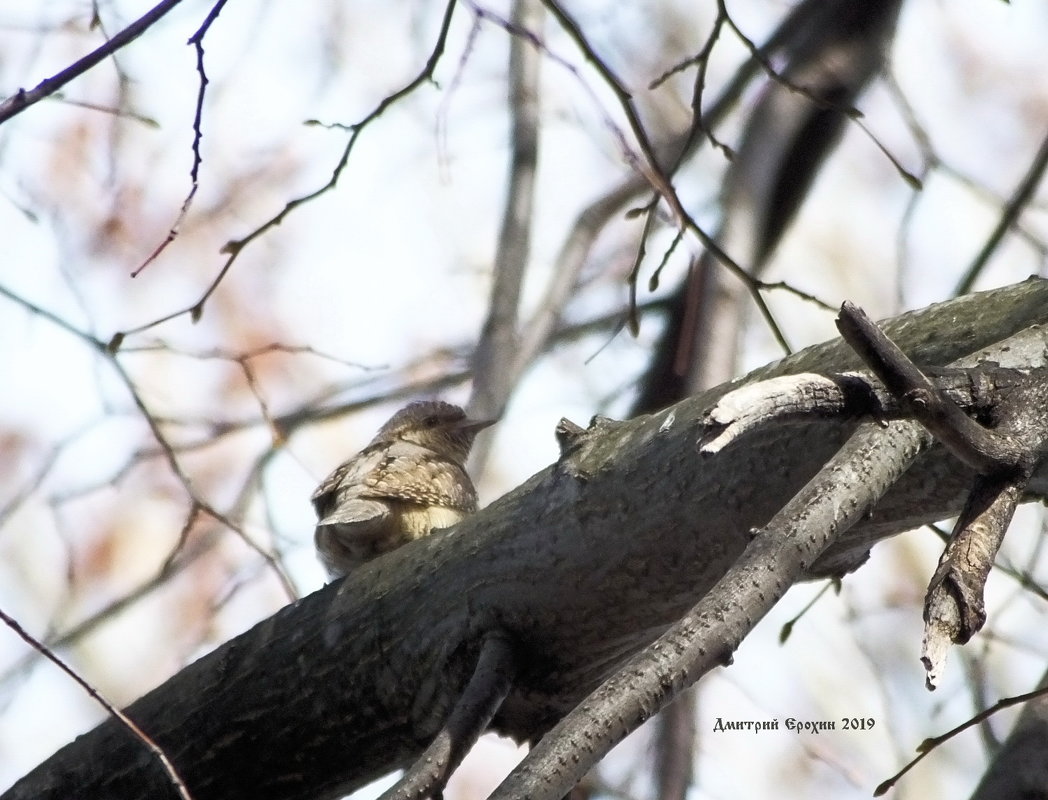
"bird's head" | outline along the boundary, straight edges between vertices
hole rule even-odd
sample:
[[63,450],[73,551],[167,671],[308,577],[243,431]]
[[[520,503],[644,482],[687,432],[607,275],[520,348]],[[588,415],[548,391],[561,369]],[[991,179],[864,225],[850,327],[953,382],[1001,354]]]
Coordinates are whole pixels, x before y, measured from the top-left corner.
[[462,409],[455,405],[440,401],[419,401],[410,404],[396,412],[380,429],[374,441],[406,441],[436,452],[461,464],[467,457],[478,432],[493,424],[495,420],[470,420]]

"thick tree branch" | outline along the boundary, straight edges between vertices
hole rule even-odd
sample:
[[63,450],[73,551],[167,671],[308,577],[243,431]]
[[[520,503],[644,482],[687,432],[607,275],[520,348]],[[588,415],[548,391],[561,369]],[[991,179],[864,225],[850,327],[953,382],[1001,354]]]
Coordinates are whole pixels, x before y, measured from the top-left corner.
[[[741,641],[796,581],[800,580],[827,545],[865,515],[911,464],[926,441],[921,427],[914,423],[896,423],[890,436],[871,422],[858,430],[849,442],[767,525],[753,533],[753,539],[736,562],[691,611],[581,703],[536,746],[488,800],[511,800],[525,796],[534,800],[555,800],[564,796],[597,761],[683,689],[718,665],[728,665]],[[840,505],[840,486],[851,487],[846,505]]]
[[[453,529],[414,542],[377,559],[346,580],[296,602],[188,667],[128,708],[126,713],[170,758],[194,800],[307,800],[337,797],[417,758],[444,727],[474,670],[487,633],[504,630],[520,663],[512,688],[493,720],[492,729],[520,740],[536,740],[548,731],[621,666],[683,617],[732,568],[751,543],[750,530],[762,528],[816,475],[850,437],[855,423],[820,422],[770,426],[741,437],[712,458],[695,452],[707,411],[735,384],[712,390],[654,415],[600,426],[569,438],[567,455],[517,489]],[[1032,281],[901,316],[883,325],[886,332],[919,363],[935,365],[992,357],[1004,367],[1042,367],[1048,343],[1048,281]],[[112,798],[164,797],[171,783],[152,757],[120,724],[110,720],[57,753],[3,795],[5,800],[92,796]],[[973,474],[941,447],[933,444],[887,492],[875,508],[813,562],[814,551],[799,556],[806,577],[854,570],[877,539],[959,513]],[[748,376],[748,382],[801,372],[835,373],[857,368],[857,358],[841,341],[816,346]],[[1048,467],[1041,462],[1031,477],[1028,496],[1048,497]]]

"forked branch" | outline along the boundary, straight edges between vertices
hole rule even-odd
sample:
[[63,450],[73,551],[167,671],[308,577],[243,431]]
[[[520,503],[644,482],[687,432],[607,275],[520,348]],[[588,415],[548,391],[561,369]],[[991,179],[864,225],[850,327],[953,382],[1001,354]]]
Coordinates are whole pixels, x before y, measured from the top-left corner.
[[986,580],[1009,524],[1032,475],[1033,468],[1048,446],[1048,383],[1044,370],[1032,370],[1024,377],[1020,386],[995,408],[984,410],[992,424],[986,427],[967,415],[933,380],[923,373],[858,307],[845,302],[837,325],[844,337],[903,405],[954,455],[977,471],[964,507],[930,583],[924,606],[925,631],[922,660],[926,668],[928,689],[934,689],[943,670],[950,644],[964,644],[985,624],[986,614],[983,597]]
[[488,634],[483,641],[474,672],[458,700],[447,722],[427,748],[396,784],[380,796],[379,800],[420,800],[439,796],[451,775],[479,737],[485,731],[510,690],[516,670],[516,660],[509,640],[503,633],[496,631]]

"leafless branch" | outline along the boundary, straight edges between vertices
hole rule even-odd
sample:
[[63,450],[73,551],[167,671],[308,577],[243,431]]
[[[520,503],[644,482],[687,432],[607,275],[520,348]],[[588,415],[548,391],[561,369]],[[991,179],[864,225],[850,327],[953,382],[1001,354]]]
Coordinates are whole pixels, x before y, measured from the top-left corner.
[[902,777],[939,746],[959,734],[980,723],[1002,710],[1020,704],[1025,703],[1048,694],[1048,688],[1041,688],[1030,692],[1002,699],[992,706],[975,715],[963,723],[941,735],[924,740],[917,749],[919,754],[896,774],[878,785],[873,796],[882,796],[890,790]]
[[[444,51],[448,32],[457,0],[448,0],[435,45],[425,65],[417,75],[400,89],[382,99],[375,108],[358,122],[348,125],[339,124],[328,126],[350,131],[350,135],[339,159],[326,183],[317,189],[288,201],[278,213],[241,238],[228,241],[221,250],[228,257],[200,298],[191,305],[136,327],[115,333],[109,344],[110,349],[118,349],[127,336],[140,333],[174,319],[188,314],[194,322],[199,321],[207,302],[219,286],[241,253],[253,242],[283,222],[285,218],[299,207],[309,203],[335,188],[345,169],[360,134],[392,105],[409,95],[425,83],[432,81],[434,72]],[[322,124],[314,120],[307,124]]]
[[20,90],[0,104],[0,124],[54,93],[63,86],[90,69],[107,57],[135,40],[182,1],[180,0],[163,0],[147,13],[99,47],[62,71],[43,81],[31,90]]
[[[529,262],[536,175],[539,151],[540,52],[522,37],[513,35],[510,40],[508,104],[511,120],[510,144],[512,155],[501,228],[497,243],[487,317],[474,353],[472,394],[468,412],[475,418],[496,418],[502,413],[519,373],[516,369],[519,354],[518,325],[520,293]],[[517,28],[538,34],[541,30],[544,14],[539,0],[514,0],[510,22]],[[480,470],[487,457],[489,437],[481,437],[474,449],[471,461],[475,469]]]
[[200,27],[187,42],[195,47],[196,57],[196,68],[200,78],[192,128],[194,132],[192,147],[193,158],[190,172],[191,186],[174,222],[164,240],[152,252],[139,267],[132,271],[131,276],[136,277],[151,263],[157,258],[178,235],[199,186],[199,171],[202,161],[201,151],[203,106],[207,86],[209,82],[205,69],[203,39],[212,24],[221,12],[227,0],[218,0]]
[[1022,212],[1031,201],[1048,165],[1048,134],[1042,141],[1034,158],[1011,198],[1006,204],[996,226],[964,275],[955,290],[955,295],[965,294],[971,291],[972,287],[1007,232],[1017,221]]
[[133,735],[145,745],[161,764],[171,783],[177,791],[182,800],[193,800],[174,766],[160,747],[125,714],[104,697],[101,693],[64,662],[50,649],[27,632],[17,621],[0,609],[0,619],[12,630],[35,650],[43,655],[57,666],[78,684],[110,714],[129,730]]

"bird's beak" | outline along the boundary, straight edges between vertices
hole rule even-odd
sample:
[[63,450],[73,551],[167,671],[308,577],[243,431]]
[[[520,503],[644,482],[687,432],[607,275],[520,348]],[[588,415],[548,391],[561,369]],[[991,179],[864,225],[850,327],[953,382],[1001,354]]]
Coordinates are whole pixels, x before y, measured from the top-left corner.
[[484,420],[473,420],[467,418],[450,426],[455,430],[470,433],[476,433],[496,423],[498,419]]

